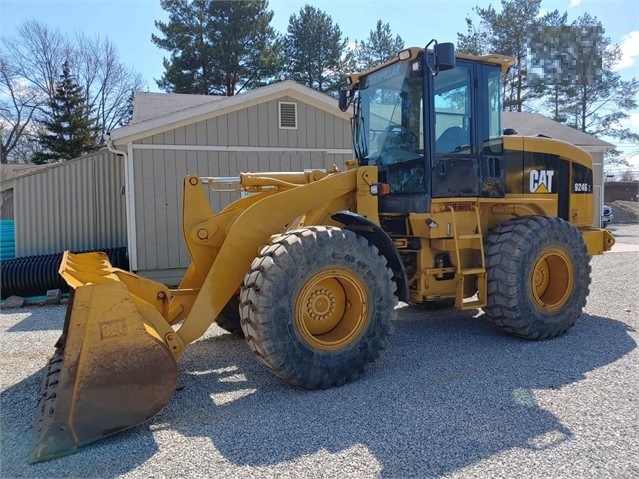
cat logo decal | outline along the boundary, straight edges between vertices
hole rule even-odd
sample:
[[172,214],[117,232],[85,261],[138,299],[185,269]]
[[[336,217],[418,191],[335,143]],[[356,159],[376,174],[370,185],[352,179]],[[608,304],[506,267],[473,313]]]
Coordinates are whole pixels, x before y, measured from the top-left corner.
[[552,193],[553,177],[555,172],[552,170],[532,170],[530,173],[529,184],[529,188],[531,193]]

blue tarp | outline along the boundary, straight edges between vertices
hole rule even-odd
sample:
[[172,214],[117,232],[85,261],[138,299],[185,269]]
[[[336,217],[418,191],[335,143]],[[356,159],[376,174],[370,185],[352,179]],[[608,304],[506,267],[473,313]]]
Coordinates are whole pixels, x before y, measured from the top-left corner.
[[15,233],[14,220],[0,220],[0,260],[15,259]]

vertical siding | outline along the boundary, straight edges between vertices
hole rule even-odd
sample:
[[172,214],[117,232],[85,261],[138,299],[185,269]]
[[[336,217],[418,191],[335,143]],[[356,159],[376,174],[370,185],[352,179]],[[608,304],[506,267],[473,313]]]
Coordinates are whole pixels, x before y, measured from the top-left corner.
[[[336,163],[341,169],[349,156],[319,151],[241,151],[241,147],[256,148],[281,148],[350,149],[350,126],[349,122],[290,97],[284,97],[248,107],[228,114],[204,120],[140,140],[135,143],[159,145],[156,150],[134,149],[133,158],[135,185],[136,230],[138,259],[138,270],[141,274],[170,283],[177,283],[184,268],[188,267],[190,259],[184,243],[181,225],[183,178],[188,172],[206,176],[237,176],[244,171],[299,171],[307,169],[325,169]],[[297,102],[298,128],[294,130],[278,129],[278,101]],[[240,197],[239,193],[220,193],[210,192],[209,197],[213,211],[218,211]],[[181,145],[234,147],[232,151],[175,150],[162,149],[161,145]]]
[[[134,175],[136,179],[135,199],[137,224],[136,229],[138,256],[138,271],[147,271],[172,269],[189,267],[190,258],[184,244],[181,226],[182,208],[183,178],[186,174],[195,173],[204,176],[238,176],[238,165],[247,165],[244,153],[226,152],[155,150],[136,150],[134,154]],[[209,197],[213,211],[218,211],[239,197],[239,193],[220,193],[210,192]]]
[[48,168],[37,173],[17,179],[15,188],[16,256],[25,256],[56,253],[66,250],[85,250],[126,246],[126,221],[124,197],[122,189],[124,185],[123,159],[103,149],[91,155]]
[[269,142],[268,121],[269,123],[268,109],[268,105],[263,103],[257,105],[256,110],[257,108],[257,115],[250,115],[251,123],[250,127],[255,130],[258,134],[258,142],[254,145],[250,146],[255,146],[259,145],[268,146]]
[[94,185],[95,189],[95,204],[96,220],[95,227],[97,232],[96,236],[104,242],[103,247],[109,247],[126,246],[126,220],[124,186],[123,159],[109,152],[104,152],[102,158],[94,159],[95,177]]

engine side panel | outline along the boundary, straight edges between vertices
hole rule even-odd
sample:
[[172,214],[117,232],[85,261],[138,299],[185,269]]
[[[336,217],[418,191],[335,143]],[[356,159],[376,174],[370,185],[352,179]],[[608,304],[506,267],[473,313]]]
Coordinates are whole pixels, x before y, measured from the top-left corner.
[[520,197],[524,198],[553,199],[557,204],[547,213],[567,220],[579,227],[594,226],[594,193],[592,159],[585,151],[567,143],[549,138],[510,136],[505,136],[506,198]]

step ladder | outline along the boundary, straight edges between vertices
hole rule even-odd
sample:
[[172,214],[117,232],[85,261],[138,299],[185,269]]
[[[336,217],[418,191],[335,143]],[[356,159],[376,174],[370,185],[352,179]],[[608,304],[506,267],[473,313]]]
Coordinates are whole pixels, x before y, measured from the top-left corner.
[[[459,234],[456,219],[456,210],[451,206],[447,207],[451,211],[452,233],[455,247],[456,265],[455,277],[456,283],[456,307],[463,310],[476,309],[486,305],[487,287],[486,265],[484,251],[483,239],[481,228],[479,208],[477,205],[473,205],[475,216],[474,232],[470,234]],[[460,243],[463,239],[466,242],[470,242],[470,249],[479,251],[481,260],[480,265],[463,265],[460,250]],[[465,285],[469,277],[476,279],[477,291],[466,291]]]

